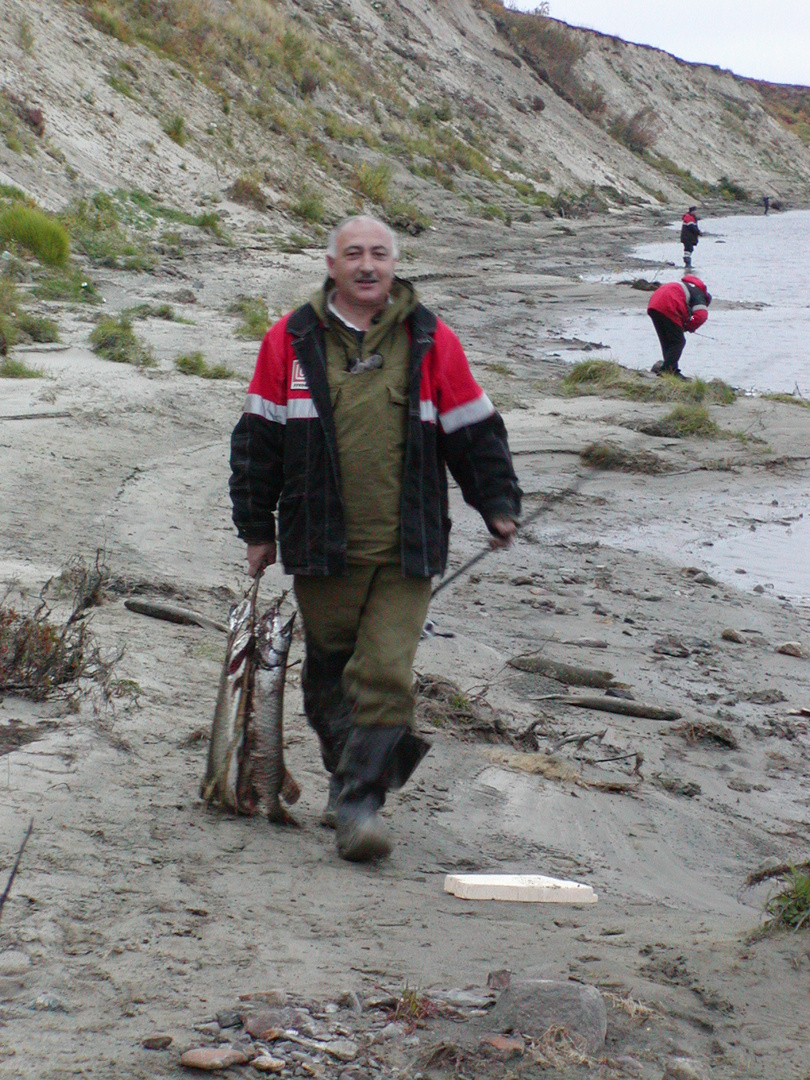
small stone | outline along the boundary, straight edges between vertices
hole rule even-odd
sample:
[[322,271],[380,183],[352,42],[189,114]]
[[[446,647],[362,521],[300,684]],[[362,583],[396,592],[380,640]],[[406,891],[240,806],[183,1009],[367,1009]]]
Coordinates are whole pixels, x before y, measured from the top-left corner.
[[345,1008],[347,1008],[358,1014],[362,1014],[363,1010],[363,1004],[359,996],[354,990],[343,992],[338,999],[338,1004]]
[[172,1036],[165,1034],[155,1034],[144,1037],[141,1042],[141,1046],[145,1049],[150,1050],[163,1050],[168,1048],[173,1041]]
[[211,1071],[228,1068],[232,1065],[245,1064],[249,1061],[248,1055],[230,1046],[222,1046],[220,1047],[204,1047],[188,1050],[180,1057],[180,1064],[185,1067]]
[[251,993],[247,993],[239,995],[239,1001],[250,1001],[272,1006],[283,1007],[287,1004],[287,993],[282,989],[268,989],[270,990]]
[[490,1006],[494,1000],[494,993],[470,989],[454,989],[447,991],[433,991],[430,996],[436,1000],[458,1009],[484,1009]]
[[277,1010],[268,1010],[264,1009],[256,1012],[247,1017],[245,1024],[245,1031],[251,1036],[255,1038],[271,1040],[279,1038],[283,1030],[282,1018]]
[[365,1008],[370,1009],[397,1007],[398,1000],[395,996],[387,992],[379,992],[366,996],[365,1001]]
[[745,638],[736,630],[732,628],[725,628],[721,634],[721,638],[726,641],[740,644],[745,643]]
[[496,991],[502,991],[508,989],[511,981],[511,972],[507,969],[501,969],[489,973],[487,979],[487,987]]
[[268,1073],[280,1073],[285,1069],[286,1065],[285,1061],[267,1054],[261,1054],[250,1061],[251,1066],[262,1072]]
[[659,639],[652,645],[652,651],[657,654],[678,657],[688,657],[690,654],[690,650],[681,639],[671,635]]
[[400,1023],[392,1022],[387,1024],[380,1030],[374,1034],[373,1042],[382,1042],[400,1038],[405,1034],[404,1028]]
[[490,1034],[482,1037],[479,1044],[492,1050],[500,1057],[506,1060],[522,1056],[525,1049],[523,1039],[519,1036],[499,1034]]
[[17,950],[5,950],[0,955],[0,976],[11,977],[25,974],[31,968],[31,960],[24,952]]
[[509,988],[502,993],[497,1003],[484,1020],[482,1026],[491,1031],[503,1034],[518,1031],[528,1038],[540,1038],[553,1026],[561,1026],[584,1039],[589,1054],[599,1053],[604,1046],[607,1024],[606,1005],[597,988],[586,984],[551,980],[513,979]]
[[617,1069],[632,1077],[639,1078],[643,1077],[644,1070],[640,1062],[634,1058],[626,1055],[606,1059],[606,1063],[609,1067]]
[[682,1057],[674,1057],[669,1059],[666,1065],[662,1080],[710,1080],[708,1071],[703,1064],[693,1059]]
[[215,1021],[211,1021],[195,1025],[194,1026],[194,1030],[199,1033],[208,1036],[217,1037],[220,1033],[220,1027]]
[[348,1063],[352,1061],[357,1057],[358,1051],[358,1047],[356,1043],[347,1038],[340,1038],[327,1042],[323,1048],[329,1055],[344,1063]]
[[197,299],[193,291],[189,289],[181,289],[171,295],[170,299],[177,303],[190,304],[196,304]]
[[67,1007],[57,995],[43,991],[31,1004],[31,1008],[38,1011],[67,1012]]
[[216,1020],[220,1028],[224,1029],[242,1026],[242,1019],[239,1013],[234,1010],[226,1010],[216,1014]]
[[781,644],[776,648],[776,652],[782,654],[800,658],[804,657],[804,652],[799,642],[793,641],[789,641]]

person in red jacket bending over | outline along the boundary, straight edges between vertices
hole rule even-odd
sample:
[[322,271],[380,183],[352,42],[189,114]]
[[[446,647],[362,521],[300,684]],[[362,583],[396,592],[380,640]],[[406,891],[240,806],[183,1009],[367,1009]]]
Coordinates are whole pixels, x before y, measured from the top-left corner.
[[685,275],[682,280],[662,285],[651,295],[647,310],[655,328],[662,348],[663,359],[652,366],[654,374],[669,374],[677,378],[685,378],[677,366],[685,344],[685,331],[694,332],[707,320],[711,296],[702,280],[693,275]]

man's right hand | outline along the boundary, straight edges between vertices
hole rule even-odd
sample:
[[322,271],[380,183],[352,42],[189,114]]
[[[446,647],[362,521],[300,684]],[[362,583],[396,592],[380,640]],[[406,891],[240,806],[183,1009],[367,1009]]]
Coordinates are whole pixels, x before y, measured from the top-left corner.
[[260,544],[248,544],[246,554],[248,565],[248,572],[251,577],[255,577],[263,571],[266,567],[276,562],[276,542],[268,542]]

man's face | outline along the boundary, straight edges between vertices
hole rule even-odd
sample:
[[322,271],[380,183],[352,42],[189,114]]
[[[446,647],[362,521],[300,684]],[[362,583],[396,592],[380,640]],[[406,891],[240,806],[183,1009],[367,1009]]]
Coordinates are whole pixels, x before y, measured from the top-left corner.
[[338,297],[348,304],[378,310],[385,305],[394,277],[395,260],[389,235],[385,229],[375,222],[357,221],[345,226],[338,235],[335,257],[327,256],[327,264],[330,275],[335,283]]

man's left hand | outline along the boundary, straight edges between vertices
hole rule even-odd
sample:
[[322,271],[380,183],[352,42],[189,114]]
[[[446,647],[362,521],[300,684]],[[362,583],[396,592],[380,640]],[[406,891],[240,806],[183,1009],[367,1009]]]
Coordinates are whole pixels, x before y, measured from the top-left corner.
[[517,525],[511,518],[505,517],[497,517],[487,523],[491,533],[490,542],[491,547],[497,549],[506,548],[510,546],[517,531]]

